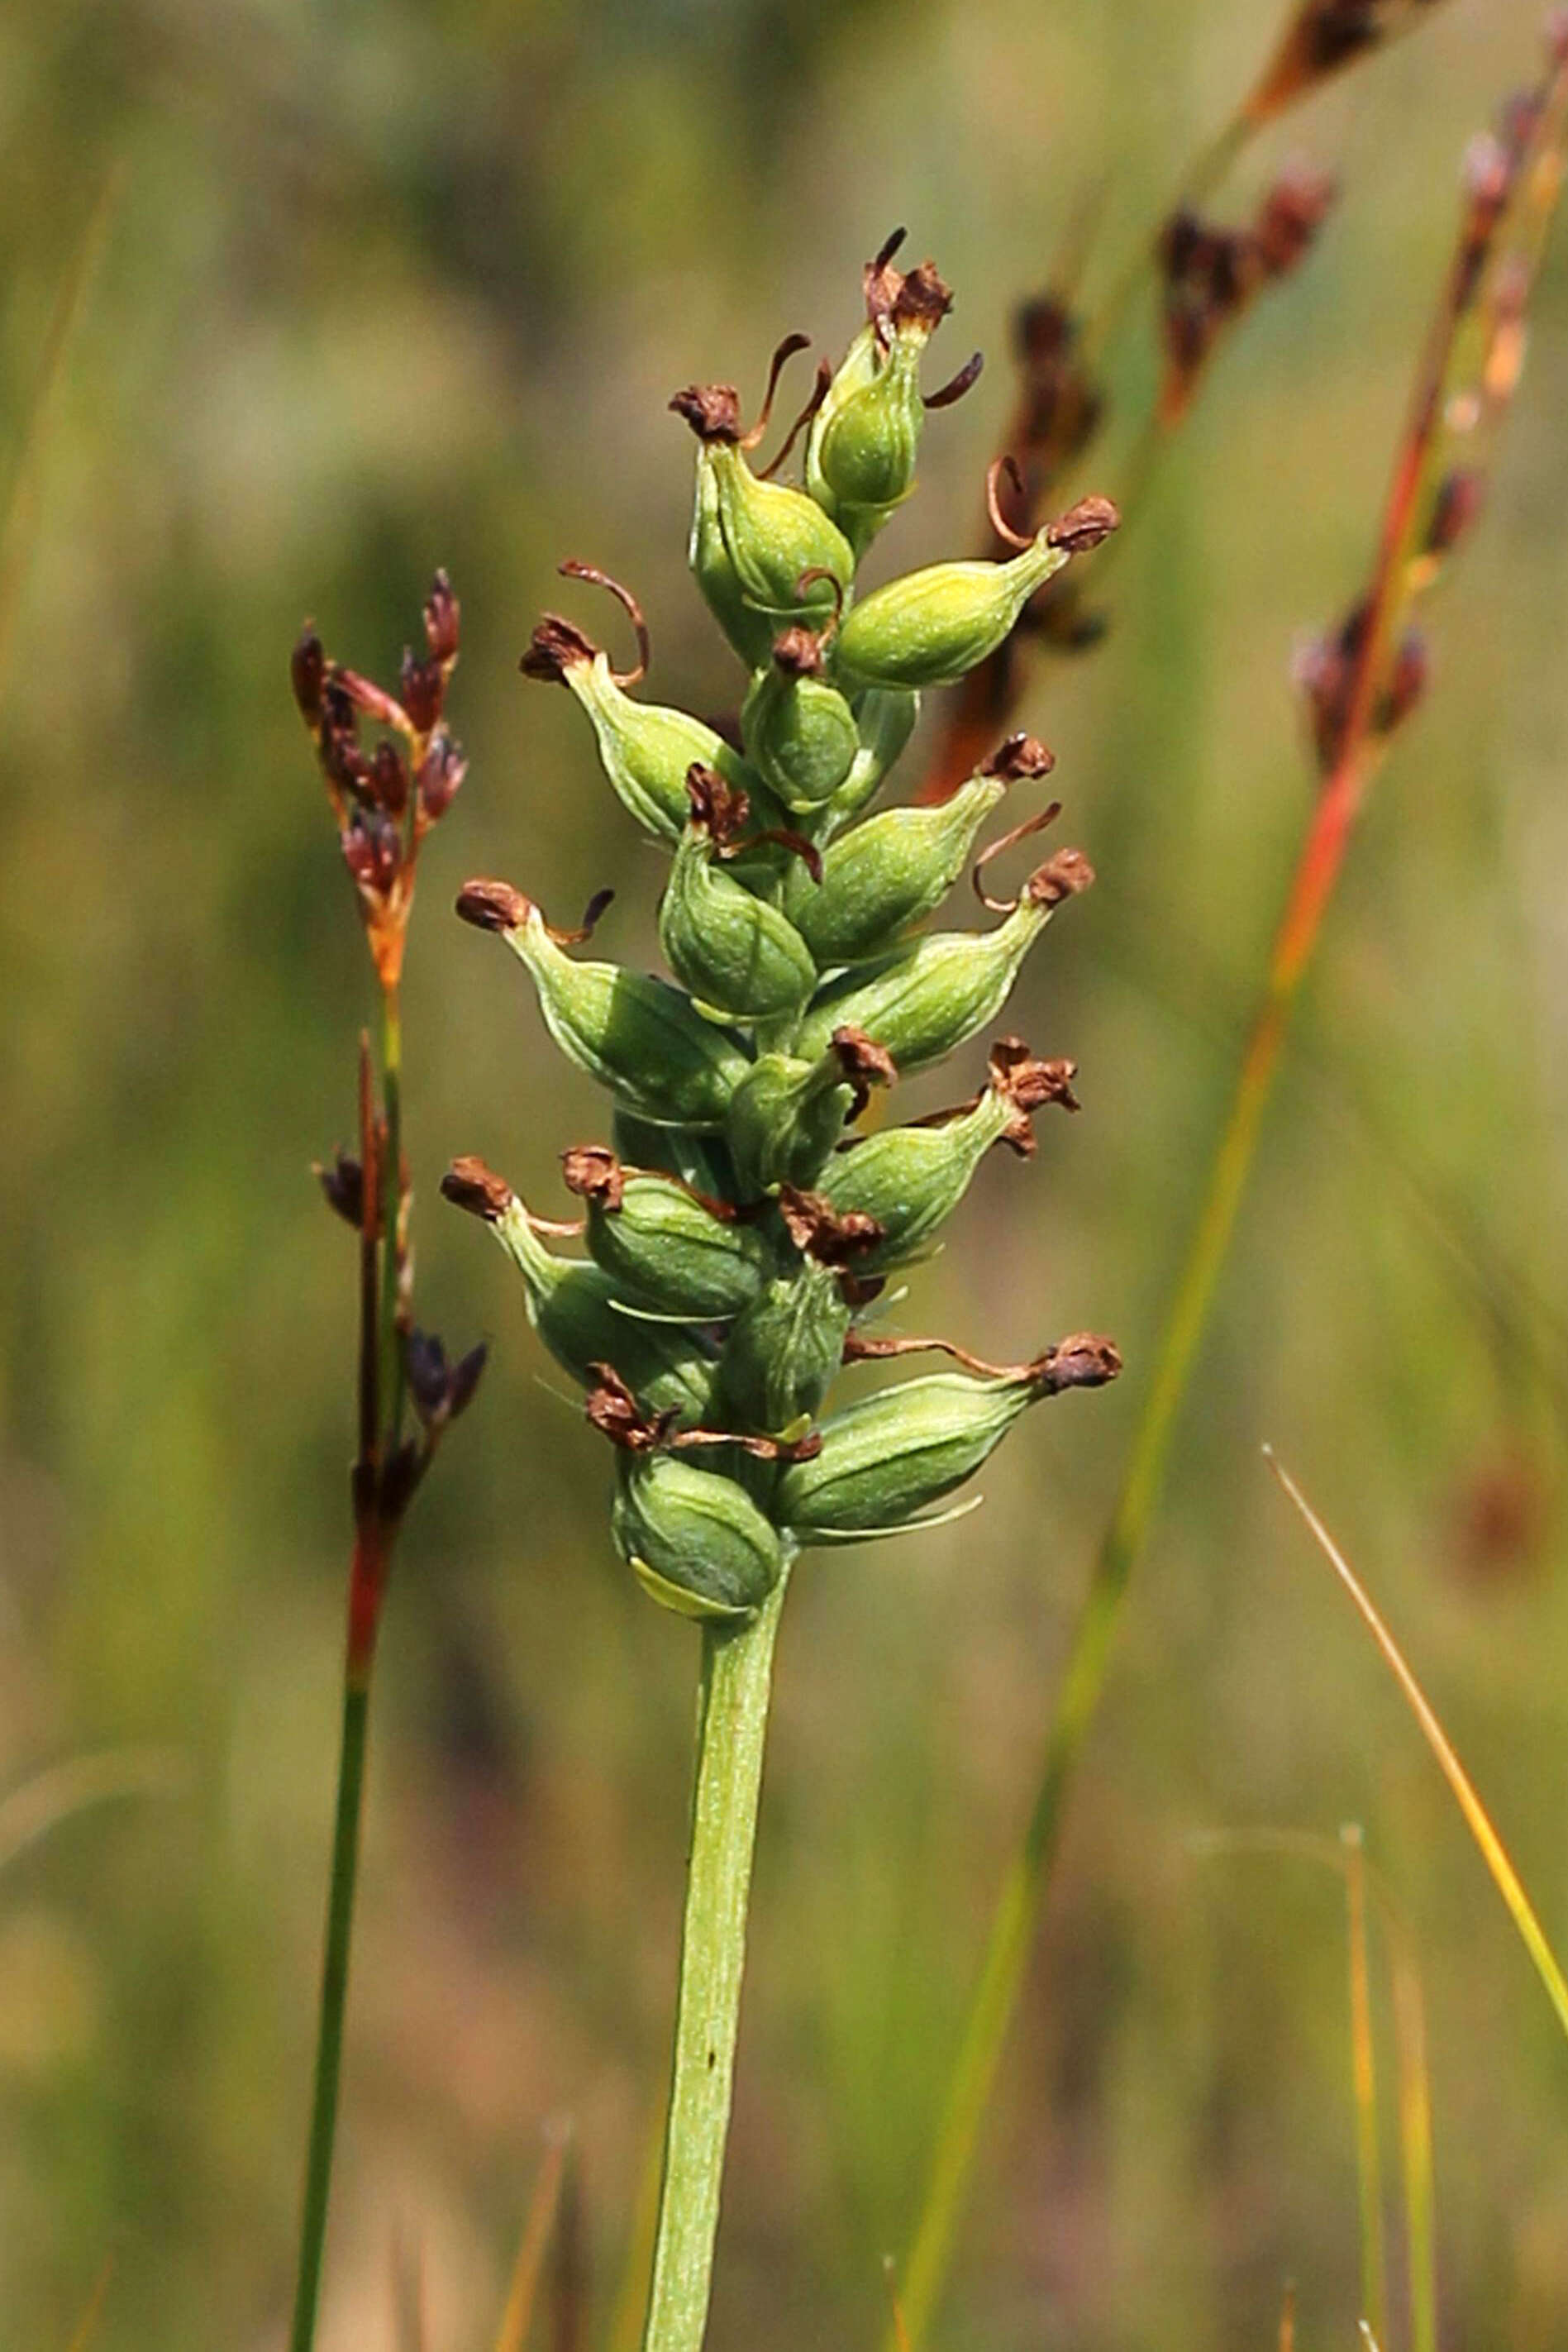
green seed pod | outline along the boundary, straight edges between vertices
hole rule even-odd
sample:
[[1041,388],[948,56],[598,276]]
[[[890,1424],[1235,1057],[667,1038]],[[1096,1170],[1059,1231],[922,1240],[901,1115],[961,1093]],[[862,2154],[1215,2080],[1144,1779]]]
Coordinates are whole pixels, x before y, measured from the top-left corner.
[[749,670],[768,662],[777,625],[748,604],[724,537],[716,473],[704,453],[698,461],[693,516],[687,551],[688,565],[706,604],[734,651]]
[[835,666],[841,683],[851,687],[925,688],[955,683],[995,652],[1007,637],[1030,597],[1079,551],[1097,545],[1117,524],[1116,510],[1106,499],[1088,499],[1058,521],[1047,525],[1012,558],[1003,562],[968,562],[937,564],[894,581],[874,592],[848,614],[835,645]]
[[680,710],[638,702],[625,689],[635,677],[612,672],[607,656],[559,615],[544,615],[519,666],[527,677],[565,684],[589,715],[595,730],[601,760],[613,791],[635,821],[654,836],[673,843],[679,839],[689,814],[685,778],[694,761],[716,769],[733,785],[746,782],[745,765],[712,729]]
[[869,321],[851,342],[824,394],[810,425],[807,444],[805,477],[807,489],[825,511],[838,519],[836,495],[821,465],[822,444],[847,406],[874,383],[883,355],[876,327]]
[[784,1181],[804,1186],[813,1184],[868,1086],[891,1082],[894,1066],[872,1041],[848,1026],[835,1029],[814,1061],[778,1053],[761,1054],[731,1097],[726,1136],[742,1198],[757,1199]]
[[724,1425],[778,1436],[794,1432],[815,1417],[828,1385],[839,1369],[852,1317],[835,1271],[804,1258],[794,1272],[774,1277],[729,1329],[721,1360],[715,1402]]
[[[754,476],[743,453],[737,396],[732,385],[691,386],[675,394],[670,405],[690,424],[701,441],[696,523],[694,528],[694,568],[719,622],[733,637],[734,592],[750,614],[768,617],[767,646],[782,625],[827,619],[851,587],[856,561],[848,542],[818,504],[805,493]],[[756,640],[748,622],[743,622],[747,656],[756,666],[768,656],[750,651]],[[726,575],[713,542],[713,522],[729,570]],[[719,594],[710,594],[710,574]],[[711,492],[701,478],[711,477]]]
[[1033,1363],[990,1377],[955,1372],[922,1379],[858,1401],[823,1422],[821,1452],[785,1468],[776,1491],[775,1510],[779,1523],[805,1544],[862,1539],[919,1523],[917,1515],[939,1502],[977,1471],[1030,1404],[1069,1387],[1098,1384],[1115,1376],[1121,1362],[1110,1342],[1078,1334]]
[[659,911],[659,937],[666,959],[701,1012],[719,1023],[762,1022],[794,1015],[806,1002],[817,982],[816,966],[793,926],[783,914],[723,870],[717,862],[748,814],[747,798],[731,793],[716,772],[695,765],[687,779],[691,821],[681,837]]
[[920,940],[875,967],[852,969],[821,991],[798,1034],[795,1051],[805,1057],[821,1055],[835,1029],[846,1022],[877,1038],[904,1075],[938,1061],[994,1019],[1010,992],[1027,952],[1061,899],[1088,887],[1094,877],[1087,860],[1076,850],[1061,851],[1027,882],[1019,899],[1000,925],[987,934],[943,933]]
[[652,1598],[678,1613],[706,1621],[738,1620],[750,1614],[772,1590],[783,1570],[786,1553],[779,1534],[739,1486],[727,1476],[695,1467],[674,1454],[655,1453],[622,1460],[611,1521],[616,1548]]
[[927,402],[921,395],[919,375],[925,345],[951,306],[949,291],[929,261],[904,277],[891,266],[896,242],[880,254],[865,274],[870,324],[829,391],[808,448],[808,484],[824,501],[860,554],[914,487],[916,458],[926,406],[946,404],[960,396],[980,372],[977,353],[954,382]]
[[858,1213],[873,1220],[881,1234],[856,1263],[857,1274],[883,1275],[927,1255],[936,1234],[958,1205],[985,1154],[1000,1140],[1026,1158],[1035,1148],[1030,1114],[1050,1101],[1078,1108],[1071,1087],[1076,1066],[1069,1061],[1039,1061],[1015,1038],[1005,1038],[993,1046],[988,1085],[976,1101],[941,1122],[881,1130],[836,1152],[816,1181],[816,1190],[840,1215]]
[[845,783],[862,746],[855,717],[844,697],[822,679],[822,640],[799,626],[783,632],[775,642],[768,667],[758,671],[740,716],[748,758],[781,803],[794,812],[821,808]]
[[617,1298],[651,1314],[676,1316],[685,1322],[700,1323],[732,1318],[758,1297],[773,1265],[773,1253],[764,1234],[727,1206],[706,1200],[670,1176],[623,1167],[614,1154],[599,1147],[579,1147],[562,1155],[566,1187],[586,1203],[586,1241],[596,1265],[612,1280]]
[[480,928],[500,931],[533,977],[546,1026],[569,1058],[607,1087],[626,1108],[653,1123],[716,1130],[723,1125],[733,1089],[752,1066],[740,1047],[697,1013],[687,997],[652,975],[632,973],[607,962],[578,961],[566,954],[538,907],[504,882],[476,881],[466,885],[456,902],[459,914]]
[[710,1407],[715,1364],[687,1330],[627,1317],[616,1306],[616,1282],[597,1265],[563,1259],[547,1248],[537,1223],[509,1187],[477,1160],[456,1160],[441,1184],[445,1198],[482,1217],[523,1277],[527,1313],[534,1329],[555,1361],[584,1386],[592,1386],[600,1365],[612,1360],[643,1405],[653,1414],[674,1412],[681,1427],[699,1425]]
[[946,801],[933,806],[900,807],[873,817],[841,839],[824,855],[821,884],[792,873],[787,880],[785,905],[820,969],[862,961],[887,954],[942,901],[962,870],[978,828],[1016,778],[1045,775],[1054,763],[1048,750],[1032,738],[1011,737],[989,762]]
[[857,698],[854,707],[861,746],[844,782],[835,795],[828,812],[827,834],[841,830],[873,798],[905,749],[919,715],[919,694],[897,690],[873,689]]

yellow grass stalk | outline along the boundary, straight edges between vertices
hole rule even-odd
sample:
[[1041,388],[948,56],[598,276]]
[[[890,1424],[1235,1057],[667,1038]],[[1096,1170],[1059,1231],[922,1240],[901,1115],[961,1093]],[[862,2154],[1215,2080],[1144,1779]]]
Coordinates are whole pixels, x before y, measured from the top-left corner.
[[1270,1469],[1360,1613],[1403,1693],[1447,1780],[1563,2028],[1568,2034],[1568,1985],[1520,1878],[1471,1781],[1441,1724],[1379,1612],[1300,1487],[1269,1448],[1264,1450]]

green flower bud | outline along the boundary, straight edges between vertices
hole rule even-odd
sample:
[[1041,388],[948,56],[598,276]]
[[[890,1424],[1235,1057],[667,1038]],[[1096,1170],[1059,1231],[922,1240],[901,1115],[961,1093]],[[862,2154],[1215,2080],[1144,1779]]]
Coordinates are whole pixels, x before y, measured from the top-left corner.
[[890,349],[865,383],[837,405],[817,445],[816,465],[833,499],[833,510],[853,541],[881,524],[912,490],[923,417],[918,374],[927,334],[896,333]]
[[863,1539],[919,1523],[917,1515],[941,1501],[978,1470],[1025,1410],[1040,1399],[1074,1386],[1095,1385],[1114,1377],[1121,1365],[1113,1347],[1092,1335],[1076,1335],[1031,1364],[986,1377],[958,1371],[922,1379],[858,1401],[823,1422],[821,1451],[810,1459],[792,1462],[782,1473],[775,1494],[777,1519],[804,1544]]
[[938,564],[893,581],[872,593],[848,614],[835,645],[835,665],[841,681],[850,686],[921,688],[954,684],[995,652],[1007,637],[1030,597],[1080,551],[1098,544],[1117,524],[1116,510],[1107,499],[1087,499],[1059,520],[1047,525],[1012,558],[1002,562],[965,562]]
[[835,1029],[814,1061],[778,1053],[762,1054],[736,1088],[729,1106],[726,1137],[742,1197],[755,1200],[782,1181],[812,1185],[870,1085],[889,1083],[895,1073],[892,1062],[871,1039],[846,1026]]
[[[736,588],[748,613],[768,617],[768,644],[781,625],[827,619],[852,585],[856,561],[847,541],[813,499],[787,486],[757,478],[747,462],[743,446],[756,437],[740,432],[737,396],[732,385],[692,386],[675,394],[670,405],[690,424],[700,440],[697,526],[703,540],[695,566],[706,594],[715,561],[709,514],[716,520],[730,577],[718,580],[721,602],[709,601],[728,633]],[[747,656],[756,664],[761,657],[748,651],[755,640],[747,623]],[[704,480],[711,476],[711,510]]]
[[734,1479],[695,1467],[674,1454],[653,1453],[622,1460],[611,1519],[616,1548],[652,1598],[680,1614],[703,1620],[737,1620],[750,1614],[772,1590],[783,1570],[786,1553],[778,1531]]
[[732,1091],[752,1065],[739,1046],[697,1013],[687,997],[652,975],[633,974],[608,962],[577,961],[566,954],[538,907],[506,883],[476,880],[458,896],[457,912],[478,928],[500,931],[532,976],[547,1028],[567,1056],[610,1090],[627,1109],[653,1123],[714,1130],[723,1126]]
[[988,1085],[976,1100],[951,1116],[925,1125],[884,1129],[836,1152],[817,1181],[817,1191],[840,1214],[859,1213],[872,1218],[881,1231],[855,1268],[860,1275],[883,1275],[925,1255],[937,1233],[961,1201],[981,1160],[995,1144],[1004,1141],[1021,1156],[1031,1156],[1035,1147],[1030,1115],[1049,1102],[1077,1109],[1071,1085],[1076,1067],[1071,1061],[1039,1061],[1015,1038],[1004,1038],[993,1045]]
[[989,763],[949,799],[936,805],[899,807],[873,817],[841,839],[824,854],[821,884],[792,872],[786,884],[785,906],[821,970],[885,955],[943,900],[962,870],[978,828],[1015,778],[1045,775],[1054,763],[1047,749],[1032,738],[1011,737]]
[[788,918],[724,871],[718,863],[749,812],[746,795],[732,793],[716,772],[695,765],[687,780],[692,820],[682,835],[659,910],[659,937],[666,959],[701,1012],[721,1023],[768,1021],[796,1013],[810,995],[818,976],[812,958]]
[[773,1253],[764,1234],[727,1205],[706,1200],[670,1176],[623,1167],[614,1154],[600,1147],[579,1147],[562,1155],[566,1186],[586,1203],[586,1241],[596,1265],[612,1279],[617,1299],[649,1312],[698,1323],[732,1318],[758,1297],[773,1265]]
[[814,1418],[829,1384],[841,1365],[851,1318],[836,1270],[805,1258],[794,1272],[774,1277],[730,1328],[721,1360],[716,1406],[727,1425],[778,1435],[793,1432]]
[[745,782],[745,766],[715,730],[678,709],[640,703],[624,689],[641,675],[612,672],[607,655],[559,615],[544,615],[519,666],[527,677],[565,684],[585,709],[594,728],[601,763],[615,793],[635,821],[653,835],[673,843],[678,839],[689,814],[685,776],[695,761],[716,769],[735,785]]
[[830,388],[813,428],[808,454],[808,484],[827,506],[860,553],[914,487],[917,452],[926,407],[947,404],[967,389],[980,372],[977,353],[949,386],[927,400],[921,395],[919,375],[925,345],[951,306],[949,291],[929,261],[904,277],[890,265],[894,246],[886,247],[866,272],[869,324]]
[[821,992],[798,1034],[795,1051],[803,1056],[820,1055],[836,1028],[846,1022],[875,1037],[904,1074],[937,1062],[995,1018],[1009,994],[1026,954],[1059,902],[1092,882],[1092,869],[1080,852],[1061,851],[1029,879],[1018,902],[1000,925],[988,934],[943,933],[920,940],[876,967],[849,971]]
[[856,719],[846,699],[822,678],[822,639],[798,626],[783,632],[775,642],[768,667],[758,671],[741,714],[742,731],[749,759],[785,807],[796,812],[821,807],[843,786],[862,747]]
[[821,463],[823,443],[845,410],[875,382],[884,354],[876,326],[869,320],[852,341],[837,370],[833,373],[811,423],[808,437],[805,467],[806,488],[824,510],[837,519],[837,498]]
[[507,1183],[475,1158],[456,1160],[441,1183],[444,1197],[483,1218],[522,1276],[528,1321],[551,1356],[573,1379],[591,1388],[603,1361],[612,1361],[641,1402],[653,1414],[674,1413],[680,1427],[698,1425],[708,1411],[716,1366],[687,1330],[629,1318],[618,1308],[614,1278],[596,1265],[563,1259],[547,1248],[538,1225]]
[[687,550],[688,565],[707,606],[734,650],[749,670],[767,664],[777,626],[773,619],[748,604],[724,535],[717,474],[704,452],[698,462],[693,517]]

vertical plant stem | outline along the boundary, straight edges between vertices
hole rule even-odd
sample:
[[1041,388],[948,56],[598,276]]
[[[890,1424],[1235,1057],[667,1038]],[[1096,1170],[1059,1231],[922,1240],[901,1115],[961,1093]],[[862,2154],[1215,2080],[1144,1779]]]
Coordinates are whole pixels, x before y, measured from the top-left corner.
[[385,1234],[382,1306],[382,1381],[387,1402],[385,1460],[395,1454],[401,1436],[404,1377],[403,1355],[399,1327],[404,1239],[402,1116],[402,1045],[400,989],[396,982],[382,988],[382,1087],[385,1124],[386,1189]]
[[1391,1969],[1397,2067],[1401,2157],[1404,2188],[1412,2352],[1437,2352],[1436,2247],[1431,2114],[1424,1993],[1420,1975],[1403,1930],[1391,1940]]
[[330,1874],[316,2063],[300,2239],[300,2253],[289,2352],[309,2352],[314,2340],[334,2147],[359,1846],[369,1706],[369,1680],[351,1674],[345,1680],[337,1805]]
[[[378,1237],[383,1223],[373,1066],[368,1035],[361,1032],[359,1067],[359,1116],[362,1180],[357,1454],[350,1477],[355,1528],[350,1579],[340,1759],[315,2068],[290,2352],[310,2352],[314,2342],[334,2148],[357,1873],[371,1674],[392,1532],[380,1513],[381,1409]],[[386,1264],[391,1290],[398,1187],[394,1180],[387,1217]]]
[[730,2107],[750,1882],[777,1629],[788,1580],[788,1570],[753,1617],[739,1628],[705,1627],[686,1895],[663,2179],[643,2352],[700,2352],[706,2329]]
[[1375,2060],[1367,1944],[1367,1908],[1363,1833],[1359,1824],[1344,1824],[1340,1833],[1345,1869],[1353,2094],[1354,2102],[1361,2238],[1363,2315],[1380,2342],[1388,2340],[1386,2266],[1384,2232],[1382,2162],[1378,2120]]

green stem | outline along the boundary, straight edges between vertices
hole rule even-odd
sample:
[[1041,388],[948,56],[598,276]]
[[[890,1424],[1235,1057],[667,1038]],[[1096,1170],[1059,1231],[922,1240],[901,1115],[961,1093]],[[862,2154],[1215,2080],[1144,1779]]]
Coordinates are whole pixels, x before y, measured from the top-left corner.
[[745,1952],[746,1925],[777,1630],[789,1570],[753,1617],[740,1628],[705,1627],[687,1885],[663,2180],[643,2352],[700,2352],[706,2329],[724,2164]]
[[317,2053],[290,2352],[310,2352],[314,2341],[336,2126],[368,1727],[369,1681],[351,1671],[345,1682],[336,1816],[330,1876]]

